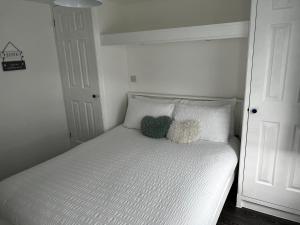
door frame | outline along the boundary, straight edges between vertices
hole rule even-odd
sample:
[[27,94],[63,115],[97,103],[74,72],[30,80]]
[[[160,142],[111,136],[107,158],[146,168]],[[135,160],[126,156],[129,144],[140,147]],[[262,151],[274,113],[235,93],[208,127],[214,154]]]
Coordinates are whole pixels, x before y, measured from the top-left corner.
[[101,31],[99,22],[100,20],[99,10],[98,10],[100,6],[96,7],[94,7],[90,9],[91,16],[92,20],[92,25],[94,40],[95,51],[97,66],[97,70],[99,85],[100,102],[101,106],[102,114],[102,121],[104,132],[108,129],[107,127],[107,123],[106,123],[108,116],[107,107],[106,98],[104,73],[102,64],[101,53]]
[[246,74],[244,102],[243,114],[242,129],[241,141],[240,152],[239,171],[238,182],[237,207],[242,208],[241,202],[241,198],[243,191],[244,170],[246,153],[248,125],[249,115],[251,88],[252,74],[253,62],[254,50],[255,38],[256,22],[257,10],[258,0],[252,0],[251,3],[250,24],[249,29],[248,50],[247,69]]
[[252,0],[251,3],[250,24],[249,31],[248,49],[247,70],[246,75],[245,96],[243,114],[242,131],[240,151],[239,169],[238,184],[238,189],[236,207],[240,208],[244,207],[267,214],[293,221],[300,222],[300,218],[299,211],[293,209],[270,203],[252,198],[243,195],[244,172],[245,168],[245,161],[247,153],[246,149],[247,147],[247,137],[249,116],[251,93],[252,72],[253,66],[254,48],[255,40],[256,22],[258,2],[260,0]]
[[[103,132],[107,131],[106,130],[106,126],[105,121],[106,115],[104,99],[105,94],[104,90],[104,79],[103,72],[100,65],[102,64],[101,61],[100,52],[101,44],[100,33],[100,29],[98,21],[99,21],[99,17],[98,13],[95,8],[94,10],[92,7],[89,11],[92,20],[93,38],[95,49],[96,60],[97,64],[96,67],[98,79],[99,87],[99,97],[100,95],[99,102],[100,100],[102,118],[101,118],[103,126]],[[60,80],[62,89],[64,105],[65,113],[67,122],[68,134],[70,144],[71,148],[75,147],[76,146],[72,141],[70,127],[68,118],[67,113],[65,98],[65,93],[62,81],[62,69],[59,62],[58,43],[56,31],[56,24],[54,14],[54,8],[58,6],[53,3],[48,4],[50,7],[52,23],[52,27],[55,41],[55,45],[60,74]]]

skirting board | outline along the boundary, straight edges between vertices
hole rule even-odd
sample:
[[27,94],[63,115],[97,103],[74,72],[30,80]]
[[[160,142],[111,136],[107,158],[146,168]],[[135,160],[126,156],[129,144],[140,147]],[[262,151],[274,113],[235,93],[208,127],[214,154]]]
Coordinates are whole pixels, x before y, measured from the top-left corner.
[[270,203],[265,202],[250,198],[243,196],[238,196],[237,203],[237,207],[240,208],[246,208],[263,213],[271,215],[277,217],[300,223],[300,212],[292,209]]

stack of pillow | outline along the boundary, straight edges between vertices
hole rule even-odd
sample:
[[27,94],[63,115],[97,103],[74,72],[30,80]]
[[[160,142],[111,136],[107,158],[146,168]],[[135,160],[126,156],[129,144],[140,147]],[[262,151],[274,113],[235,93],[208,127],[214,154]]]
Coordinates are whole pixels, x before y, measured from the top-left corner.
[[167,138],[176,143],[190,143],[202,140],[217,142],[228,142],[229,137],[234,135],[234,114],[235,100],[213,101],[201,101],[179,100],[156,99],[152,98],[134,96],[128,98],[128,107],[124,123],[123,125],[127,128],[138,129],[146,136],[153,138]]

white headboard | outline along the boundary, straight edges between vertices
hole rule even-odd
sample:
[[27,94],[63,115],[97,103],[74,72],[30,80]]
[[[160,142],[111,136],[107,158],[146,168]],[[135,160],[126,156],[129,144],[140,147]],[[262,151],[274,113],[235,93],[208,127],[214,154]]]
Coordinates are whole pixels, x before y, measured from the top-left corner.
[[[181,95],[171,94],[148,93],[146,92],[129,92],[128,95],[129,97],[138,96],[149,97],[157,99],[176,99],[183,100],[204,101],[217,101],[232,100],[233,98],[214,97],[198,96]],[[234,98],[236,102],[235,115],[235,135],[239,137],[241,136],[241,130],[243,114],[243,109],[244,99]]]

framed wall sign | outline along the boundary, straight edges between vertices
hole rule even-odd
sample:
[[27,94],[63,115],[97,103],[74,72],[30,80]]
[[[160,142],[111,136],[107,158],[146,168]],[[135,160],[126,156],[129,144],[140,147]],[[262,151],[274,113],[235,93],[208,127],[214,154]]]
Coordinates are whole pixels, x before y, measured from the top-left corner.
[[26,64],[24,60],[23,52],[15,46],[12,42],[8,42],[5,46],[3,50],[1,52],[2,63],[2,67],[3,71],[26,70]]
[[26,68],[26,66],[25,61],[21,60],[17,61],[12,61],[2,62],[2,65],[3,71],[7,71],[20,70],[25,70]]

